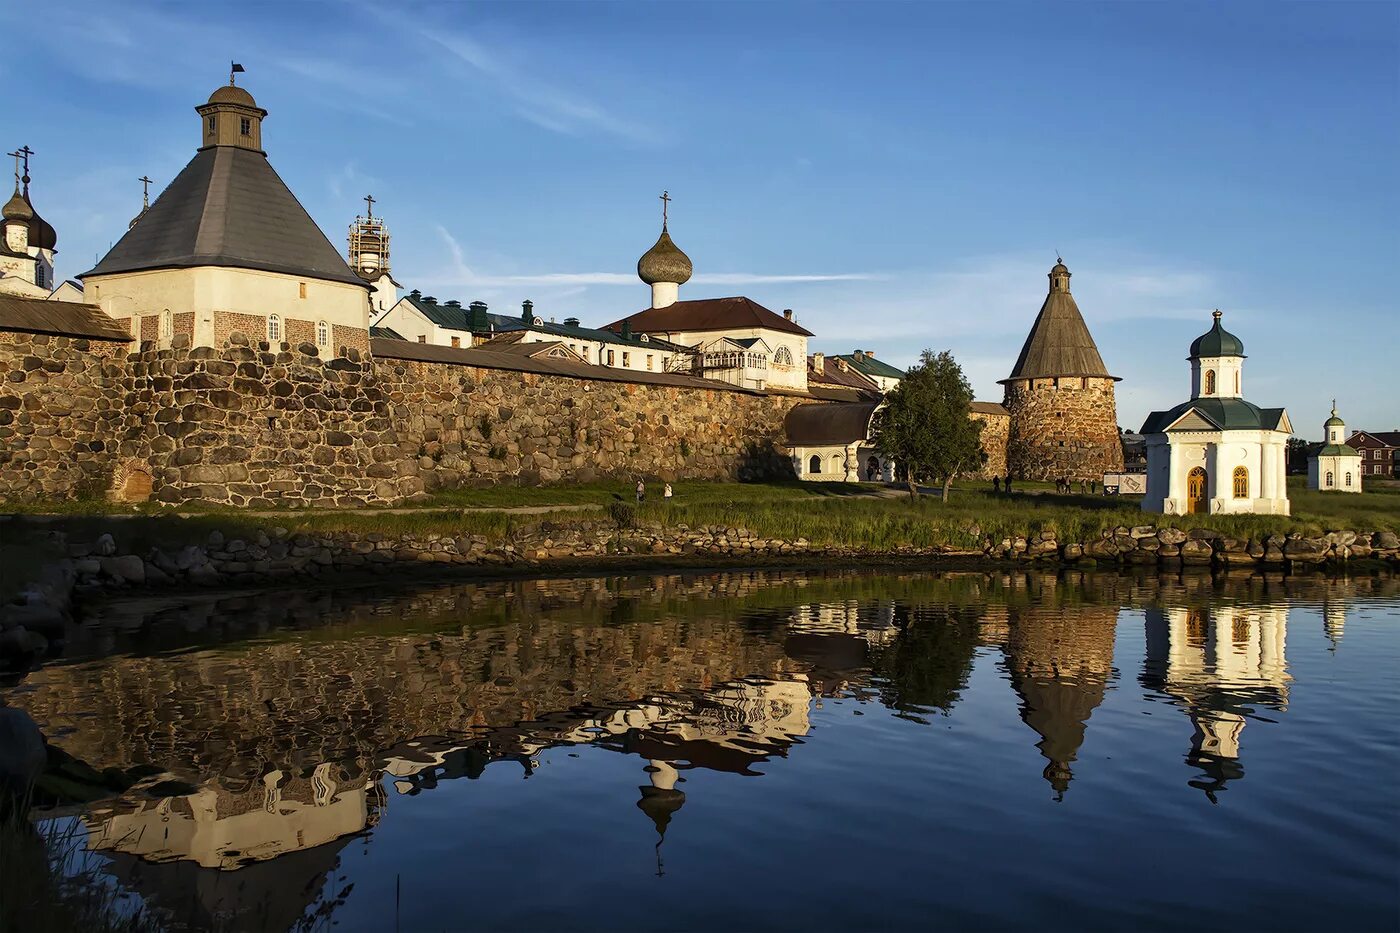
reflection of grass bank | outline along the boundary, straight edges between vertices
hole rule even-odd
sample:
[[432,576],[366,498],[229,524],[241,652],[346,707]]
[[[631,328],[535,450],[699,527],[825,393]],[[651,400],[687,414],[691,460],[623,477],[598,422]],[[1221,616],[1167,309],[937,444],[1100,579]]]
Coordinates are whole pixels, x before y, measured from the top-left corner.
[[160,929],[152,917],[99,871],[99,861],[87,848],[85,834],[76,818],[49,821],[41,826],[33,823],[24,815],[25,807],[16,805],[0,815],[0,933],[29,933],[33,931],[100,933],[123,931],[134,932]]
[[[878,496],[878,488],[839,484],[676,483],[674,501],[665,503],[654,485],[636,515],[643,523],[744,528],[764,538],[788,540],[803,538],[816,545],[888,550],[904,547],[972,549],[983,539],[1051,532],[1060,542],[1094,540],[1116,527],[1149,524],[1187,529],[1208,528],[1232,537],[1246,538],[1293,532],[1316,534],[1330,530],[1400,531],[1400,489],[1377,489],[1360,496],[1308,492],[1297,479],[1290,481],[1293,516],[1155,516],[1139,511],[1138,500],[1086,495],[1057,495],[1045,484],[1023,484],[1014,495],[997,495],[982,486],[955,488],[948,504],[931,497]],[[210,509],[184,518],[150,507],[119,521],[104,514],[111,506],[91,504],[56,523],[75,540],[92,540],[104,532],[114,535],[123,552],[140,553],[154,544],[203,543],[215,529],[229,537],[254,537],[259,529],[284,528],[293,534],[378,533],[393,537],[408,535],[479,535],[494,543],[549,526],[596,526],[609,524],[609,510],[547,511],[549,505],[633,503],[631,487],[596,485],[537,489],[510,487],[455,491],[438,498],[454,504],[403,512],[368,508],[350,511],[290,511],[273,516],[251,515],[230,509]],[[544,507],[546,511],[524,514],[478,508]]]

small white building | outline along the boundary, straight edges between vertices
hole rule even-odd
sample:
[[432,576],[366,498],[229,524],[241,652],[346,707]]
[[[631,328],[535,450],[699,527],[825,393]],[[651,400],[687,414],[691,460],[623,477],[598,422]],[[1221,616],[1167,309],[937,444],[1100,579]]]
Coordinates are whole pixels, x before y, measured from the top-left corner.
[[0,284],[0,293],[32,298],[47,298],[54,287],[54,254],[56,250],[56,234],[53,227],[40,217],[30,201],[27,157],[23,177],[16,171],[14,194],[0,212]]
[[875,442],[876,418],[883,403],[878,400],[846,403],[797,405],[789,411],[785,419],[785,434],[795,473],[800,480],[819,482],[893,482],[895,474],[895,463],[880,452]]
[[1345,443],[1346,433],[1345,422],[1339,417],[1334,398],[1331,415],[1324,425],[1324,444],[1308,459],[1308,486],[1310,490],[1362,493],[1362,473],[1360,452]]
[[1292,429],[1284,408],[1262,409],[1242,398],[1243,342],[1222,328],[1220,311],[1215,311],[1213,328],[1191,344],[1191,399],[1166,411],[1152,412],[1143,425],[1147,457],[1147,491],[1142,504],[1142,510],[1166,514],[1219,513],[1289,514],[1285,474],[1285,446]]

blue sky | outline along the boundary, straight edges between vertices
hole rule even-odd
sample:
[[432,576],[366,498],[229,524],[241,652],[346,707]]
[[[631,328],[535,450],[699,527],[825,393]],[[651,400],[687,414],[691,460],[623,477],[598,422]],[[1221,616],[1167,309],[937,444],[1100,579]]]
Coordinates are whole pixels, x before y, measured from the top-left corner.
[[1186,349],[1218,305],[1246,344],[1245,395],[1262,406],[1286,405],[1300,434],[1318,438],[1333,394],[1353,427],[1400,428],[1394,367],[1400,338],[1394,278],[1400,259],[1400,4],[1373,3],[431,4],[306,3],[157,5],[68,2],[47,6],[31,34],[12,34],[3,62],[5,147],[34,147],[34,204],[59,229],[59,275],[82,273],[122,232],[140,205],[140,175],[168,184],[199,144],[195,105],[224,80],[230,58],[248,67],[241,81],[269,112],[263,140],[273,164],[336,244],[369,192],[392,228],[394,273],[406,287],[513,311],[528,297],[543,315],[602,324],[649,303],[634,262],[657,236],[660,190],[672,192],[672,234],[697,269],[681,298],[745,294],[773,309],[792,308],[827,353],[864,347],[901,366],[927,347],[954,351],[983,399],[995,400],[1038,309],[1058,250],[1074,273],[1073,290],[1119,388],[1119,422],[1128,427],[1187,396]]

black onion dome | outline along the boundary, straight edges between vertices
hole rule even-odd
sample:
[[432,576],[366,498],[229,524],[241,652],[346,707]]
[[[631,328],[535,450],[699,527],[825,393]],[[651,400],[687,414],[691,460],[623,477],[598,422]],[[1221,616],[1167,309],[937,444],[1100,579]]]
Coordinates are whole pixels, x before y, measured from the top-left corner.
[[24,197],[17,190],[4,206],[2,212],[4,220],[20,220],[28,222],[34,218],[34,213],[32,208]]
[[28,203],[32,217],[29,222],[29,242],[30,246],[52,251],[56,249],[56,230],[33,209],[32,203]]
[[693,265],[688,256],[674,244],[664,223],[663,229],[657,241],[638,261],[637,272],[642,281],[649,285],[660,283],[673,283],[679,285],[686,283],[693,273]]

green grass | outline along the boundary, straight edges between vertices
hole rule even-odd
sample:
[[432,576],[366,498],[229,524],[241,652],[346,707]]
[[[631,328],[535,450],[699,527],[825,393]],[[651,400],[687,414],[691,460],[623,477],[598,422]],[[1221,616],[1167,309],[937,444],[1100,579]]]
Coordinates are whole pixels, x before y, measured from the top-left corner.
[[[1210,528],[1231,536],[1245,538],[1293,531],[1309,534],[1338,529],[1400,531],[1400,484],[1375,485],[1364,495],[1308,492],[1298,477],[1289,481],[1293,516],[1158,516],[1140,512],[1137,499],[1054,493],[1051,484],[1020,483],[1014,496],[998,495],[979,482],[956,485],[947,504],[934,495],[879,497],[877,487],[842,484],[784,483],[760,484],[682,482],[673,484],[674,500],[663,502],[659,486],[650,486],[638,518],[673,525],[742,527],[767,538],[806,539],[815,544],[883,549],[905,546],[976,548],[982,539],[1050,532],[1060,541],[1088,541],[1115,527],[1147,524]],[[256,535],[257,530],[282,526],[292,533],[378,532],[386,535],[475,534],[497,541],[544,523],[593,526],[610,521],[605,510],[551,511],[529,514],[488,510],[523,506],[633,503],[634,490],[627,484],[595,484],[590,486],[461,490],[438,497],[437,506],[416,510],[290,511],[272,516],[253,516],[232,508],[213,508],[181,518],[168,509],[147,508],[117,522],[106,516],[111,507],[103,503],[69,504],[57,524],[75,540],[90,540],[105,531],[113,534],[124,551],[202,542],[216,528],[228,537]],[[6,544],[23,550],[28,544],[17,540]]]

